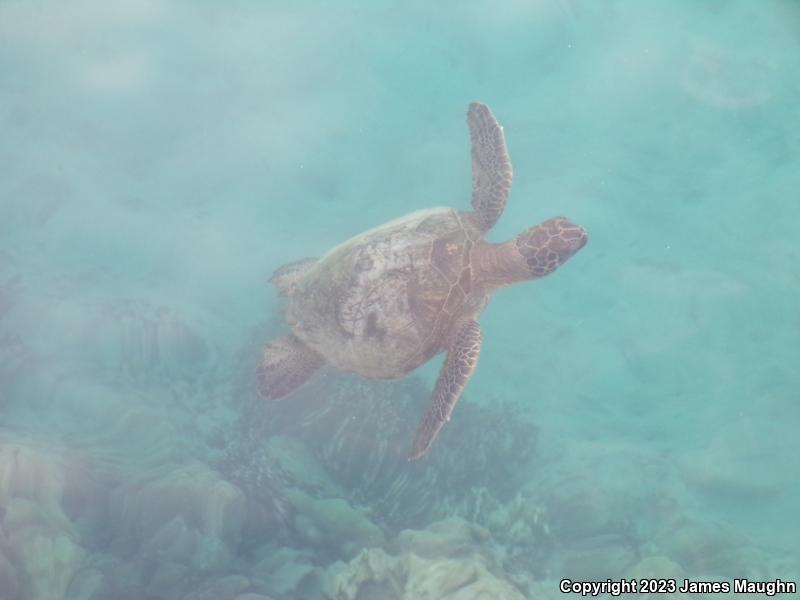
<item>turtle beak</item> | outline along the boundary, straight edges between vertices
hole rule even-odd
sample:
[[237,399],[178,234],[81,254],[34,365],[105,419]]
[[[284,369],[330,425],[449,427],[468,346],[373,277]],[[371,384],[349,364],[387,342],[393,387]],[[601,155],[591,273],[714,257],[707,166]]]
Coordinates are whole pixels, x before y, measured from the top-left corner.
[[552,243],[555,248],[563,256],[561,263],[565,262],[579,250],[585,246],[588,241],[588,236],[585,230],[580,226],[571,222],[567,218],[560,217],[552,220],[557,222],[554,225],[560,229],[560,234],[554,239]]

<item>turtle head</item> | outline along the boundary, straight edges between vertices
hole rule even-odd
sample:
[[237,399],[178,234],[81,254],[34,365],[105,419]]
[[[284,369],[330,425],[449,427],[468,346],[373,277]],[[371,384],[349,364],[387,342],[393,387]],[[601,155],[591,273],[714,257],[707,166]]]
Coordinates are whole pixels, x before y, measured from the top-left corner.
[[551,273],[564,263],[586,244],[588,237],[584,229],[563,217],[555,217],[523,232],[514,238],[502,244],[485,243],[479,246],[478,251],[473,254],[473,270],[475,280],[490,290],[523,281],[540,278]]
[[563,217],[556,217],[548,220],[523,232],[506,245],[514,247],[515,260],[523,272],[527,273],[526,279],[533,279],[542,277],[551,273],[564,263],[587,243],[588,237],[584,229]]

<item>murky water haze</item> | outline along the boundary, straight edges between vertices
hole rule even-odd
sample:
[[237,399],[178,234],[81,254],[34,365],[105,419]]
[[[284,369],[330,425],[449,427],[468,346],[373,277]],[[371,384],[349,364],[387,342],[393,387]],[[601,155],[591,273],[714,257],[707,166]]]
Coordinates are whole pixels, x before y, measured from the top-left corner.
[[[800,8],[796,2],[587,2],[569,1],[429,3],[195,3],[154,0],[4,2],[0,9],[0,599],[178,598],[289,599],[556,597],[558,580],[651,576],[800,580],[798,448],[798,208]],[[438,359],[401,381],[373,383],[325,371],[284,403],[266,404],[257,397],[253,375],[263,343],[285,331],[270,273],[286,262],[320,254],[347,237],[413,210],[440,205],[468,208],[471,182],[466,108],[474,99],[487,103],[504,126],[515,173],[509,207],[488,237],[498,243],[551,216],[564,214],[588,229],[589,245],[552,277],[499,291],[481,318],[484,339],[479,368],[429,458],[409,466],[404,457],[441,363]]]

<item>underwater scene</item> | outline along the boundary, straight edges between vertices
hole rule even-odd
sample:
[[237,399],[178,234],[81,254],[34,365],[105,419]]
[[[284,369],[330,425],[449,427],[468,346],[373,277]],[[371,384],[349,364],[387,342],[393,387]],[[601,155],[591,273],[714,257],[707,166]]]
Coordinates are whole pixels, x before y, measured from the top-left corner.
[[373,1],[0,0],[0,600],[503,600],[591,598],[800,598],[800,96],[800,3],[792,0],[558,0]]

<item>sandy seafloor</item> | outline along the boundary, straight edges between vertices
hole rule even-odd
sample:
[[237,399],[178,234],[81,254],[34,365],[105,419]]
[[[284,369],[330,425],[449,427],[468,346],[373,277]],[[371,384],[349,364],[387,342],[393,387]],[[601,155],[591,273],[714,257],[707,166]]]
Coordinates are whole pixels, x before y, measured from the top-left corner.
[[[665,2],[542,0],[442,2],[170,2],[163,0],[1,0],[0,5],[0,599],[5,600],[266,600],[451,600],[559,598],[558,581],[654,576],[711,580],[800,580],[800,402],[800,301],[800,3],[778,0]],[[262,344],[285,330],[269,273],[289,260],[318,255],[355,233],[415,209],[438,205],[469,206],[471,180],[465,112],[473,99],[488,103],[503,123],[516,174],[510,204],[489,238],[499,242],[550,216],[565,214],[588,229],[591,243],[554,276],[499,292],[483,315],[484,345],[477,373],[429,457],[411,465],[404,458],[442,359],[397,382],[372,382],[327,371],[282,403],[267,404],[256,395],[254,373]]]

